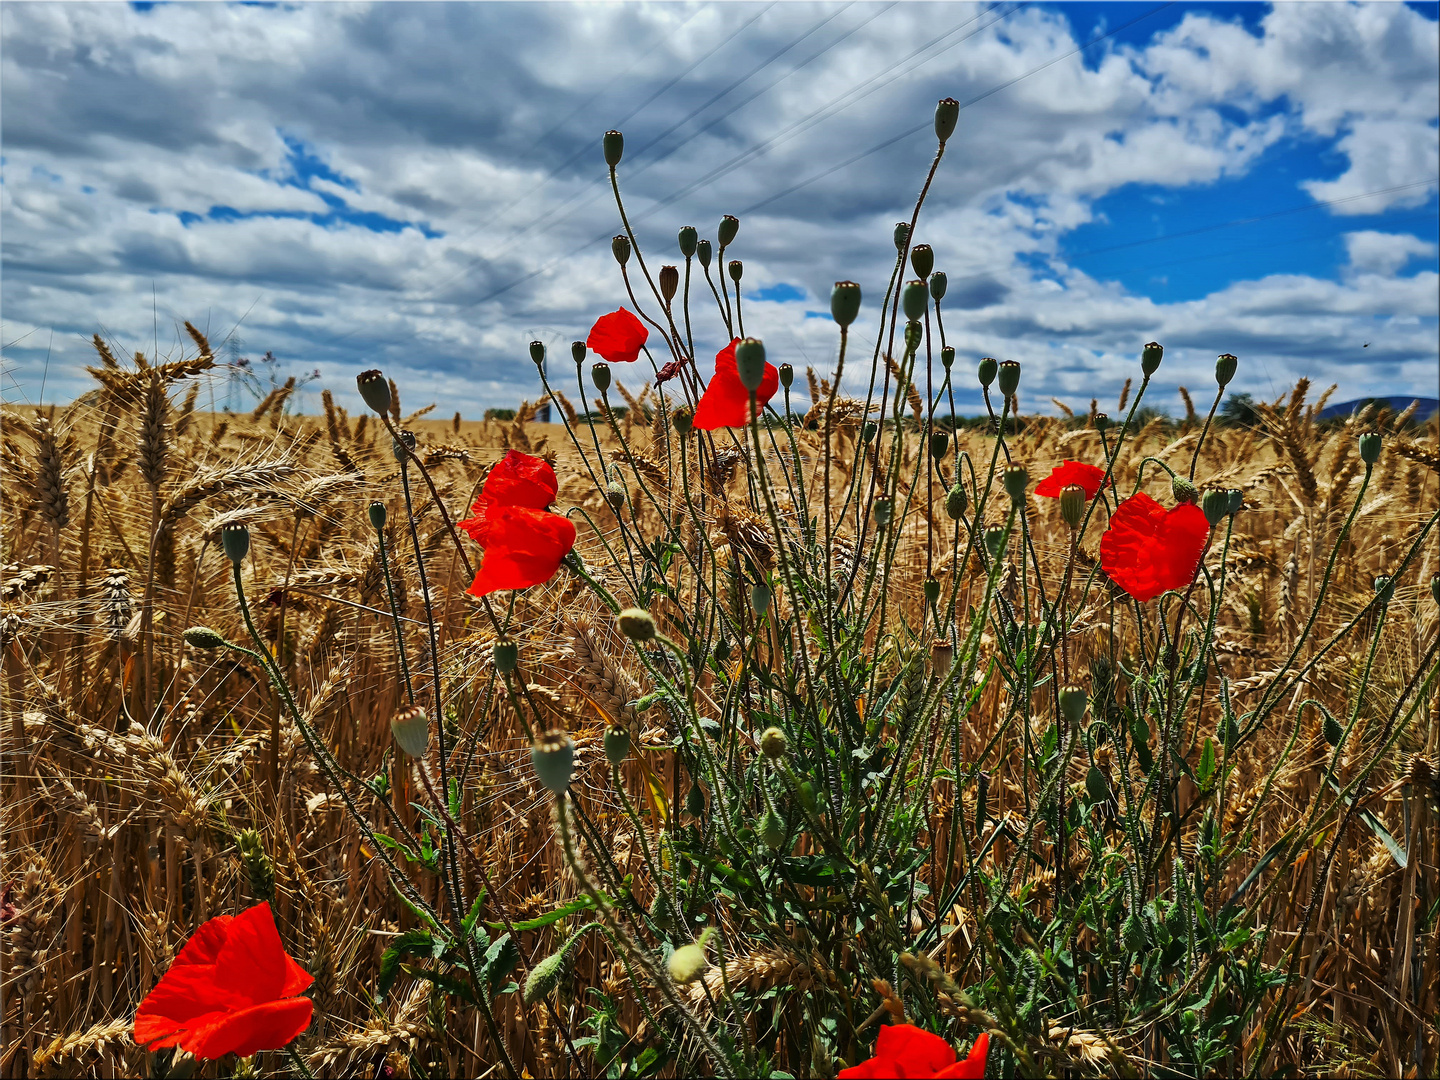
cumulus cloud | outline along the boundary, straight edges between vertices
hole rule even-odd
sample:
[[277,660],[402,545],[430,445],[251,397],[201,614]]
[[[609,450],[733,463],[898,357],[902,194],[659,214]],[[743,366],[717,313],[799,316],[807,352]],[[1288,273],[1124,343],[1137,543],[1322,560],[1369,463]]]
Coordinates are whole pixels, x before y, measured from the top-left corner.
[[1351,270],[1358,274],[1376,274],[1387,277],[1392,276],[1405,267],[1413,258],[1434,255],[1437,250],[1437,245],[1409,234],[1396,234],[1366,230],[1347,233],[1344,238]]

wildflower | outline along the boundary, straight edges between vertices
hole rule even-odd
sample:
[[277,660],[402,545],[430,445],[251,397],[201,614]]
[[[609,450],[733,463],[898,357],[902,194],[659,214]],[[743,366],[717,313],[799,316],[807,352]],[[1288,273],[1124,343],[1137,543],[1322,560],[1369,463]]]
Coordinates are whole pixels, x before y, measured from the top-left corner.
[[634,362],[638,358],[641,348],[648,339],[648,330],[632,312],[622,307],[614,312],[601,316],[592,327],[585,343],[588,347],[609,362]]
[[965,1059],[959,1061],[953,1048],[942,1037],[908,1024],[882,1026],[877,1040],[875,1056],[839,1073],[840,1080],[865,1080],[869,1078],[930,1078],[950,1080],[978,1080],[984,1076],[988,1047],[988,1033],[982,1033]]
[[[736,349],[741,340],[736,338],[716,356],[716,370],[697,406],[692,423],[693,427],[702,430],[744,426],[750,420],[749,393],[741,382],[736,363]],[[763,376],[756,392],[756,415],[778,389],[779,381],[778,369],[766,361],[763,368]]]
[[548,581],[574,546],[576,529],[567,518],[547,511],[559,489],[553,468],[542,459],[511,450],[491,471],[472,509],[472,517],[458,523],[485,551],[483,562],[468,592],[479,597],[501,589],[520,589]]
[[1058,498],[1066,486],[1077,485],[1084,489],[1087,500],[1092,499],[1097,495],[1102,485],[1105,474],[1104,470],[1091,464],[1067,460],[1052,470],[1051,474],[1037,484],[1034,490],[1036,495],[1051,498]]
[[241,1057],[286,1046],[309,1026],[314,1005],[301,993],[314,981],[284,950],[268,903],[262,903],[236,916],[219,916],[200,925],[167,972],[137,1008],[133,1032],[135,1043],[154,1049],[179,1045],[199,1059],[217,1059],[231,1052]]
[[574,742],[564,731],[553,730],[544,733],[531,747],[532,764],[543,786],[553,794],[562,795],[568,788],[573,777],[575,749]]
[[472,509],[472,517],[458,522],[459,527],[467,531],[478,544],[482,542],[488,508],[495,506],[523,507],[539,511],[547,510],[558,494],[558,483],[552,466],[542,459],[511,449],[490,471]]
[[1192,503],[1183,503],[1167,511],[1145,493],[1137,493],[1119,504],[1101,541],[1101,565],[1107,575],[1136,600],[1146,602],[1167,591],[1188,586],[1196,574],[1209,530],[1203,510]]

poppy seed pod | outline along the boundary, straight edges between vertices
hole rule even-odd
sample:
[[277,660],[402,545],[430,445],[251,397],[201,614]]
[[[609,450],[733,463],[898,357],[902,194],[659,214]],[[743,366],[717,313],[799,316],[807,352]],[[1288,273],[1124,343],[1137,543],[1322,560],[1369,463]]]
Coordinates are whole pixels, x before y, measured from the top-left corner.
[[676,431],[682,436],[686,435],[691,431],[693,423],[693,413],[687,409],[679,409],[673,414],[672,423]]
[[1007,398],[1012,397],[1016,392],[1020,380],[1021,366],[1019,362],[1011,360],[1001,361],[998,367],[998,386],[1002,394]]
[[929,288],[932,299],[938,303],[946,294],[948,282],[947,275],[942,271],[934,271],[929,277]]
[[995,380],[998,368],[998,363],[994,358],[984,357],[979,362],[977,369],[977,377],[982,387],[988,388]]
[[739,219],[733,215],[728,214],[723,216],[717,231],[717,238],[722,249],[728,247],[735,239],[738,233]]
[[628,608],[620,612],[617,617],[617,625],[623,635],[633,641],[641,643],[648,642],[654,639],[657,633],[655,621],[649,613],[640,608]]
[[397,462],[404,463],[417,446],[415,434],[408,430],[402,430],[397,433],[397,437],[392,440],[392,454]]
[[1374,579],[1374,588],[1378,601],[1382,606],[1387,605],[1392,601],[1395,587],[1393,578],[1387,575],[1381,575]]
[[669,305],[678,290],[679,282],[679,271],[674,265],[663,265],[659,272],[659,288],[665,303]]
[[1233,516],[1241,510],[1244,506],[1244,494],[1242,490],[1237,488],[1231,488],[1226,491],[1229,501],[1228,513]]
[[1201,500],[1201,508],[1211,528],[1215,528],[1230,512],[1230,496],[1227,491],[1220,489],[1210,489],[1205,492]]
[[860,441],[862,445],[867,444],[874,439],[878,429],[877,424],[873,421],[866,421],[862,424]]
[[752,608],[757,616],[763,616],[768,610],[772,601],[773,593],[769,586],[762,581],[752,586],[751,595]]
[[[917,352],[923,340],[923,326],[919,321],[911,319],[906,325],[904,333],[904,343],[907,354]],[[897,379],[897,393],[901,390]]]
[[242,562],[248,553],[250,544],[250,535],[247,527],[242,524],[228,525],[221,530],[220,536],[222,549],[231,562],[237,565]]
[[763,841],[770,850],[778,852],[784,843],[785,835],[784,823],[772,809],[768,809],[762,817],[760,824],[760,834]]
[[1003,480],[1003,485],[1012,502],[1023,503],[1029,480],[1028,471],[1024,465],[1014,464],[1004,469]]
[[613,725],[606,729],[603,741],[604,752],[607,759],[613,766],[620,766],[628,756],[630,745],[630,737],[628,732],[624,727]]
[[765,729],[760,736],[759,743],[762,754],[772,761],[782,759],[788,750],[788,739],[784,731],[777,727],[772,726]]
[[514,671],[518,664],[518,644],[512,640],[504,639],[496,642],[491,650],[496,670],[503,674],[508,674]]
[[968,504],[968,496],[963,486],[958,482],[947,492],[945,507],[947,515],[953,520],[959,520],[966,511]]
[[779,366],[778,375],[780,385],[788,390],[793,384],[794,376],[794,370],[792,365],[788,363],[784,363]]
[[944,145],[953,134],[958,123],[958,116],[960,109],[959,103],[956,99],[948,97],[940,100],[937,104],[934,123],[936,137],[940,144]]
[[841,327],[848,327],[858,316],[861,303],[861,287],[853,281],[841,281],[835,283],[832,291],[831,304],[832,317]]
[[183,636],[185,642],[196,649],[211,650],[223,647],[227,644],[226,640],[217,632],[207,626],[193,626],[184,631]]
[[934,260],[934,255],[932,247],[928,243],[914,246],[910,253],[912,268],[919,279],[927,279],[933,270]]
[[698,259],[702,267],[707,269],[710,265],[712,257],[712,244],[710,240],[706,239],[702,239],[697,242],[696,251]]
[[753,392],[758,390],[765,376],[766,359],[763,343],[758,338],[748,337],[737,343],[735,354],[736,369],[741,383],[746,390]]
[[947,640],[936,640],[931,647],[931,660],[932,672],[936,678],[944,678],[953,666],[955,651],[953,643]]
[[553,730],[543,734],[531,748],[532,764],[543,786],[553,794],[561,795],[568,789],[573,775],[574,759],[574,742],[564,731]]
[[592,381],[598,391],[603,394],[607,391],[611,381],[611,371],[608,365],[597,361],[592,367]]
[[1067,685],[1059,691],[1059,704],[1062,717],[1071,725],[1077,724],[1083,717],[1086,709],[1087,701],[1087,695],[1083,688],[1075,685]]
[[1004,525],[992,524],[985,529],[983,536],[983,543],[992,561],[998,561],[1004,552],[1007,540],[1007,531]]
[[379,369],[371,369],[360,373],[357,377],[357,387],[364,402],[371,409],[382,416],[388,413],[391,403],[391,392],[388,380]]
[[613,168],[619,164],[623,155],[624,139],[622,133],[611,129],[605,133],[602,140],[604,155],[607,166]]
[[1141,364],[1143,374],[1147,376],[1151,375],[1159,368],[1163,355],[1163,347],[1157,342],[1150,342],[1145,345],[1142,351]]
[[1177,504],[1194,504],[1198,502],[1199,496],[1197,488],[1188,478],[1177,475],[1172,478],[1172,494]]
[[743,275],[743,262],[737,259],[730,261],[727,265],[728,272],[733,281],[738,283],[741,279]]
[[929,439],[929,449],[933,459],[944,459],[949,447],[949,434],[944,431],[933,431]]
[[908,242],[910,233],[910,229],[909,222],[896,222],[893,234],[894,243],[897,250],[904,250]]
[[705,793],[696,780],[692,782],[686,796],[686,811],[693,817],[699,818],[704,815],[706,807]]
[[612,253],[616,260],[622,267],[627,264],[632,250],[629,238],[624,235],[617,235],[612,238]]
[[1361,459],[1367,467],[1373,466],[1378,459],[1382,448],[1382,437],[1378,431],[1369,431],[1360,435],[1358,440]]
[[925,599],[927,604],[933,607],[938,601],[941,590],[940,582],[933,577],[929,577],[925,581],[922,586]]
[[1087,498],[1085,489],[1077,484],[1071,484],[1062,489],[1059,498],[1061,515],[1066,524],[1072,531],[1078,529],[1083,519]]
[[1224,388],[1233,378],[1237,371],[1238,359],[1235,355],[1226,353],[1218,356],[1215,369],[1218,386]]
[[893,500],[886,498],[875,500],[873,507],[874,518],[878,528],[883,529],[889,526],[893,519],[894,507]]
[[583,363],[587,355],[587,347],[584,341],[577,340],[572,342],[571,347],[572,359],[578,365]]
[[1107,413],[1096,413],[1093,417],[1093,423],[1096,430],[1102,433],[1108,429],[1111,422]]
[[927,309],[928,290],[924,282],[920,280],[913,280],[906,283],[902,292],[902,310],[908,320],[918,320],[923,318]]
[[693,257],[697,249],[698,233],[694,226],[683,226],[678,232],[678,244],[681,254],[687,259]]
[[390,724],[393,737],[404,753],[411,758],[422,758],[428,748],[430,734],[427,714],[423,706],[413,705],[398,710],[392,717]]
[[546,354],[546,349],[543,342],[536,340],[529,343],[529,354],[532,361],[538,368],[543,366]]
[[941,359],[943,368],[948,372],[952,368],[955,357],[955,349],[951,346],[946,346],[941,349]]
[[372,502],[367,509],[367,516],[372,526],[378,530],[383,528],[386,524],[388,515],[387,509],[383,503],[377,502]]

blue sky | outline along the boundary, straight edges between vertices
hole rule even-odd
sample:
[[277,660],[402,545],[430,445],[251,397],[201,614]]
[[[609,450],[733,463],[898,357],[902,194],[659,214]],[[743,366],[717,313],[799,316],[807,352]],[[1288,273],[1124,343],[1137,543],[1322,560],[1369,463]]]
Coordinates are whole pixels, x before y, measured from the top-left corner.
[[[434,402],[472,414],[537,393],[525,346],[537,336],[564,356],[597,315],[626,301],[607,240],[619,227],[599,151],[599,133],[618,125],[628,138],[620,183],[651,265],[675,261],[674,231],[689,222],[711,237],[721,213],[739,213],[747,318],[775,358],[828,371],[837,339],[825,313],[831,281],[860,280],[873,312],[889,271],[891,226],[908,212],[934,148],[929,126],[935,99],[953,94],[965,107],[917,229],[951,279],[945,325],[966,366],[983,354],[1022,360],[1027,408],[1113,399],[1151,337],[1168,346],[1159,404],[1179,410],[1178,384],[1205,397],[1218,351],[1241,355],[1235,388],[1271,397],[1300,375],[1339,386],[1337,399],[1379,392],[1437,394],[1440,40],[1436,4],[985,3],[981,4],[5,4],[0,15],[6,46],[0,61],[0,387],[7,402],[68,400],[87,388],[88,338],[97,331],[122,349],[175,350],[180,320],[193,319],[237,355],[273,354],[350,402],[355,371],[379,365],[398,380],[408,407]],[[722,344],[713,311],[696,310],[701,365]]]

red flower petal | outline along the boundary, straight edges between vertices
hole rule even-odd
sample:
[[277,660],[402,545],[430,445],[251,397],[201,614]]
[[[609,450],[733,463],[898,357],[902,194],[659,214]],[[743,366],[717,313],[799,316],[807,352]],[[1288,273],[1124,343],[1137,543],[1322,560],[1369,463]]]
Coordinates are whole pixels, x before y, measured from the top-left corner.
[[638,358],[641,348],[648,339],[648,330],[634,314],[622,307],[614,312],[601,316],[594,324],[586,341],[587,347],[607,361],[614,362],[633,362]]
[[966,1059],[960,1061],[934,1074],[938,1080],[984,1080],[989,1039],[987,1031],[979,1036]]
[[486,508],[496,505],[518,506],[543,511],[554,502],[558,492],[558,483],[553,468],[543,459],[511,449],[504,457],[492,467],[472,509],[473,516],[457,523],[478,543],[484,544]]
[[217,1014],[213,1022],[196,1025],[182,1041],[183,1047],[201,1059],[214,1059],[232,1053],[245,1057],[263,1050],[280,1048],[290,1043],[310,1025],[314,1004],[306,997],[293,997],[264,1003],[238,1012]]
[[1101,539],[1101,566],[1109,577],[1139,602],[1147,602],[1167,591],[1188,587],[1197,571],[1210,528],[1203,513],[1195,504],[1181,504],[1167,511],[1146,494],[1139,493],[1121,502],[1111,519],[1110,526]]
[[1034,490],[1036,495],[1045,497],[1058,498],[1063,488],[1070,485],[1077,485],[1084,488],[1087,500],[1095,498],[1103,482],[1105,471],[1091,464],[1067,460],[1053,469],[1051,474],[1037,484]]
[[501,589],[520,589],[549,581],[574,545],[576,533],[573,523],[561,515],[521,507],[492,506],[487,509],[483,539],[485,553],[479,570],[468,592],[476,596],[483,596]]
[[955,1062],[956,1055],[952,1047],[940,1036],[909,1024],[882,1026],[877,1040],[875,1056],[898,1069],[893,1075],[904,1078],[932,1077],[940,1070]]
[[[736,364],[735,351],[740,339],[736,338],[716,356],[716,370],[697,406],[692,423],[692,427],[703,430],[714,430],[721,427],[744,427],[751,418],[749,410],[749,393],[740,380]],[[778,369],[767,362],[764,366],[764,374],[756,395],[756,416],[778,389]]]

